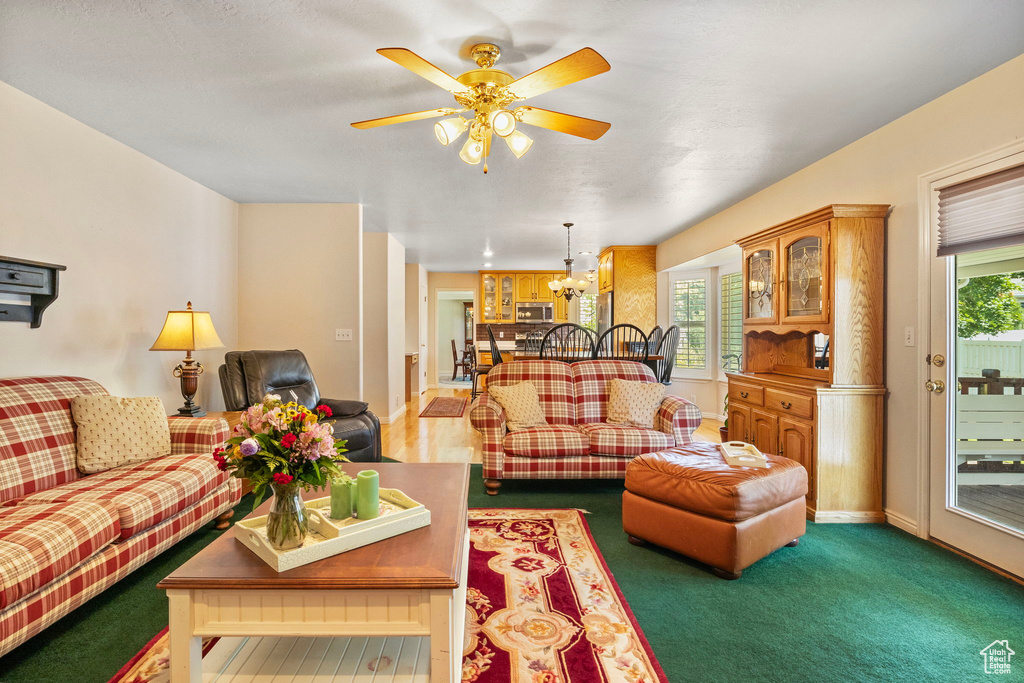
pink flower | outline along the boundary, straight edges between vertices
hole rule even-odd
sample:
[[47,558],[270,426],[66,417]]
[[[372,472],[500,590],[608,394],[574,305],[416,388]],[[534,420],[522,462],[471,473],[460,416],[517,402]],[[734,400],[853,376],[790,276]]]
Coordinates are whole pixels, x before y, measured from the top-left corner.
[[291,475],[286,474],[281,472],[273,474],[272,478],[274,483],[282,485],[287,485],[295,478]]
[[287,433],[282,438],[281,443],[284,448],[290,448],[293,446],[297,439],[296,435],[292,433]]
[[317,411],[321,413],[326,417],[330,417],[334,414],[331,408],[326,405],[320,404],[322,405],[317,406]]

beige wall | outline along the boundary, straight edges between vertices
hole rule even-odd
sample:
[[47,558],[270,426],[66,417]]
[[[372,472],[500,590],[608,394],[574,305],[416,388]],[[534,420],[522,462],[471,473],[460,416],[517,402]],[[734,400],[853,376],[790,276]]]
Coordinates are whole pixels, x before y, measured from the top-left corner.
[[[438,291],[464,290],[474,292],[474,311],[479,313],[479,277],[477,273],[456,273],[428,272],[428,361],[427,366],[428,386],[435,387],[438,381],[438,366],[437,295]],[[450,354],[450,343],[443,351]]]
[[1024,136],[1024,55],[933,101],[764,190],[663,242],[658,249],[659,271],[720,248],[745,235],[831,203],[886,203],[894,206],[888,223],[886,382],[890,392],[887,405],[886,509],[915,524],[918,517],[919,446],[917,426],[928,396],[918,384],[916,375],[927,351],[921,340],[927,339],[927,330],[917,330],[918,347],[903,346],[903,327],[917,324],[919,309],[927,303],[918,301],[919,258],[917,188],[918,176],[1007,143]]
[[[184,308],[189,299],[197,309],[209,310],[219,335],[229,348],[237,343],[236,204],[176,172],[7,85],[0,85],[0,254],[67,265],[67,271],[60,274],[60,297],[45,311],[40,328],[31,329],[28,323],[0,322],[0,377],[33,374],[71,374],[95,379],[116,395],[159,395],[170,412],[182,404],[179,383],[170,373],[184,353],[148,351],[162,326],[167,310]],[[223,358],[223,349],[196,353],[208,372],[201,378],[198,402],[209,410],[223,407],[216,371]]]
[[363,264],[364,270],[362,296],[363,302],[364,347],[363,352],[364,391],[363,398],[383,422],[387,422],[404,410],[405,298],[405,248],[389,233],[368,233],[363,236]]
[[406,319],[405,323],[406,353],[419,353],[419,362],[414,368],[412,388],[414,395],[425,391],[427,386],[427,366],[428,346],[427,342],[428,320],[428,297],[427,272],[421,264],[406,264]]
[[[239,206],[238,349],[300,349],[306,354],[323,396],[339,399],[360,399],[363,394],[361,383],[362,327],[362,302],[361,298],[362,254],[361,207],[357,204],[244,204]],[[335,341],[335,329],[353,329],[353,341]]]

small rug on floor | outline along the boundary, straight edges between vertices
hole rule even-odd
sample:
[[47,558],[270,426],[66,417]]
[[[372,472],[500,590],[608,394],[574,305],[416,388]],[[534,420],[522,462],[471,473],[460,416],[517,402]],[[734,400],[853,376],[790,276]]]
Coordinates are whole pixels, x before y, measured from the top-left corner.
[[462,397],[437,397],[432,400],[420,414],[419,417],[445,418],[455,418],[462,417],[469,399]]
[[[470,550],[462,679],[466,683],[528,682],[533,683],[649,683],[668,682],[597,547],[580,511],[557,509],[470,509]],[[109,683],[167,683],[168,642],[165,629],[113,678]],[[370,673],[395,675],[408,674],[385,657],[366,663]],[[204,641],[204,656],[213,645],[215,639]],[[288,681],[291,672],[276,671]]]

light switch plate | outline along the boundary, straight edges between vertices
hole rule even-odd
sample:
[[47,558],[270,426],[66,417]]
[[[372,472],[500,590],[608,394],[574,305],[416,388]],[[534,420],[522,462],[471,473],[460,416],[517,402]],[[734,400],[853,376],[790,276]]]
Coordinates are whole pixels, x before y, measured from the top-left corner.
[[336,329],[335,338],[336,341],[353,341],[353,331],[350,329]]
[[915,328],[910,326],[906,326],[904,334],[904,345],[907,347],[911,347],[915,346]]

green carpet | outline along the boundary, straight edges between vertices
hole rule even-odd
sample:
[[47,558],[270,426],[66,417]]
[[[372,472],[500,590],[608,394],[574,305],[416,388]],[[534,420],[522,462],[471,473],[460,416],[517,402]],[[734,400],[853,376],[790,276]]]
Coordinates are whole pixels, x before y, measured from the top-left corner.
[[[506,481],[498,497],[484,494],[479,466],[474,466],[469,503],[471,507],[583,508],[595,538],[671,682],[686,681],[959,681],[986,680],[979,651],[995,639],[1009,639],[1010,647],[1020,652],[1006,681],[1024,680],[1024,588],[957,556],[887,525],[813,525],[797,548],[785,548],[748,569],[739,581],[719,580],[694,563],[668,552],[629,545],[620,527],[621,482]],[[0,660],[0,683],[103,683],[167,624],[166,597],[154,585],[219,533],[208,529],[197,533]],[[235,511],[247,515],[251,504],[244,499]]]

